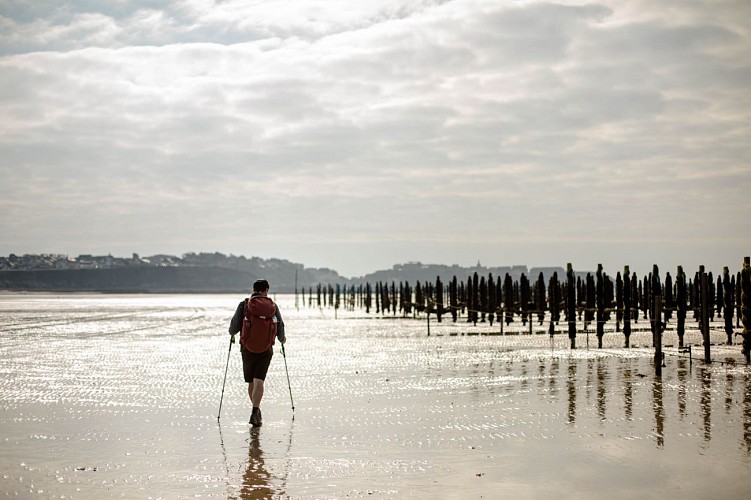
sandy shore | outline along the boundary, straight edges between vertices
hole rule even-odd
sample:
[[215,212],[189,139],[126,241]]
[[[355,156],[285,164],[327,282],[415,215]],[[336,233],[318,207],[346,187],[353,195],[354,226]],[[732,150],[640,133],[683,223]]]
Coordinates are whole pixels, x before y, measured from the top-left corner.
[[[236,346],[232,349],[220,423],[216,418],[228,348],[227,322],[241,296],[201,296],[4,295],[0,296],[0,401],[0,496],[27,498],[406,498],[603,498],[662,498],[671,493],[684,498],[748,498],[751,494],[751,369],[741,362],[740,346],[713,346],[713,365],[691,362],[674,347],[666,347],[666,365],[660,378],[654,375],[651,348],[623,349],[619,334],[606,334],[606,349],[595,349],[597,339],[580,337],[576,351],[569,350],[566,336],[493,335],[497,326],[431,322],[431,337],[427,337],[425,321],[389,319],[342,311],[296,308],[291,296],[277,296],[288,327],[287,359],[295,408],[293,413],[281,351],[274,354],[263,405],[264,426],[254,431],[247,424],[250,410]],[[647,347],[651,337],[642,332],[631,343]],[[665,345],[678,345],[668,332]]]

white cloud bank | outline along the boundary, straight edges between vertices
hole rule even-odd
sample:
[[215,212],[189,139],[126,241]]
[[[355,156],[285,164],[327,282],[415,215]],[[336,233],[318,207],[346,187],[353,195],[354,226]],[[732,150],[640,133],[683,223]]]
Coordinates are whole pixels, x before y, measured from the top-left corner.
[[16,0],[0,3],[0,227],[0,252],[145,253],[208,251],[279,257],[356,275],[408,260],[448,263],[566,265],[586,269],[601,261],[612,275],[626,263],[644,273],[655,263],[672,272],[674,265],[736,268],[751,251],[751,58],[751,5],[744,1],[579,2],[411,1],[214,2],[185,0],[169,2],[53,2],[54,9]]

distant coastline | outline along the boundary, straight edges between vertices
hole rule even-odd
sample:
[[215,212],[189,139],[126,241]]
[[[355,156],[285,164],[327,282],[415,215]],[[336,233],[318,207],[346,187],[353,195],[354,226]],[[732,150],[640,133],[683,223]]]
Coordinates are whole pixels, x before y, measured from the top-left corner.
[[189,253],[182,256],[160,255],[141,257],[136,254],[129,258],[106,256],[81,255],[74,257],[58,254],[29,255],[0,257],[0,289],[12,291],[22,291],[132,293],[215,293],[248,291],[256,278],[264,277],[274,283],[275,292],[293,292],[296,286],[308,286],[313,283],[335,283],[345,279],[329,269],[306,268],[300,264],[278,259],[245,258],[217,253]]
[[320,285],[358,286],[365,283],[434,282],[439,275],[446,282],[455,275],[461,282],[474,274],[500,276],[508,274],[516,281],[523,274],[535,279],[541,271],[546,279],[556,271],[562,278],[564,271],[559,267],[537,268],[529,269],[524,265],[498,267],[443,265],[414,262],[394,265],[391,269],[377,271],[361,277],[347,278],[328,268],[307,268],[300,264],[281,259],[266,259],[210,253],[188,253],[180,257],[165,255],[142,257],[136,254],[129,258],[83,255],[74,258],[57,254],[31,255],[0,257],[0,289],[12,292],[91,292],[114,293],[225,293],[248,292],[254,279],[265,278],[271,282],[273,293],[294,293],[295,289],[308,292]]
[[145,267],[141,268],[56,270],[17,270],[0,272],[0,289],[11,291],[63,292],[139,293],[219,293],[247,291],[254,278],[246,272],[214,267]]

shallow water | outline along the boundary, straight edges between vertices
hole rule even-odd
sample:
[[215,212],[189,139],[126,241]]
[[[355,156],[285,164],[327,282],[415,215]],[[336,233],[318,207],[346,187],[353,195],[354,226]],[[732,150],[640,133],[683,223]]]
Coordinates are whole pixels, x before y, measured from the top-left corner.
[[[750,498],[751,486],[751,369],[742,363],[739,346],[712,346],[713,365],[688,360],[674,347],[666,347],[666,364],[661,378],[655,377],[650,348],[624,349],[621,334],[607,333],[602,351],[595,348],[597,339],[580,334],[573,352],[565,335],[497,335],[499,326],[431,321],[429,337],[426,320],[383,318],[358,312],[295,308],[293,296],[277,296],[288,330],[287,356],[294,412],[281,353],[277,348],[269,374],[263,404],[264,426],[254,431],[247,425],[250,409],[236,345],[231,349],[220,423],[217,418],[228,347],[227,323],[241,297],[226,295],[5,295],[0,295],[0,495],[23,498],[262,498],[429,497],[603,498],[656,498],[673,493],[685,498]],[[632,335],[632,345],[648,346],[650,333]],[[694,356],[704,357],[697,332],[686,338],[695,345]],[[524,333],[528,329],[515,323],[506,333]],[[666,333],[665,345],[677,344],[674,333]],[[724,334],[717,333],[712,341],[723,342]]]

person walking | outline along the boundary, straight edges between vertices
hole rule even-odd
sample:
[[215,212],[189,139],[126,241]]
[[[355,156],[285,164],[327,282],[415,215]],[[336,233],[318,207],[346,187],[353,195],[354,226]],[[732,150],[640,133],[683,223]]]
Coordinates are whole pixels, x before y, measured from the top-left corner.
[[253,294],[239,303],[231,320],[229,328],[232,344],[237,333],[241,332],[240,344],[243,366],[244,379],[248,386],[248,393],[252,406],[252,411],[249,423],[255,427],[259,427],[263,424],[260,406],[264,391],[264,384],[273,354],[273,345],[276,338],[284,345],[286,341],[284,322],[278,307],[267,295],[270,288],[268,281],[264,279],[260,279],[253,282]]

